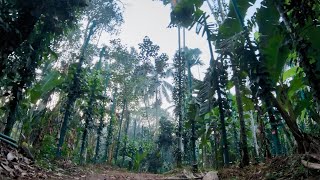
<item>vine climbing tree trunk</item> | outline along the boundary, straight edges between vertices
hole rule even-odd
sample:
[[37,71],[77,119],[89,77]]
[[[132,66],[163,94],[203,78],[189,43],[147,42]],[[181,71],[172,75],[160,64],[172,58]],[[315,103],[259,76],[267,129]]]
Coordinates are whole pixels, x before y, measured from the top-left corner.
[[76,71],[74,75],[72,83],[70,87],[70,90],[68,94],[66,104],[64,116],[62,124],[60,131],[60,136],[58,142],[56,153],[56,158],[61,158],[62,148],[64,142],[68,127],[70,117],[73,110],[73,107],[76,100],[80,94],[81,93],[79,89],[80,89],[81,84],[80,80],[81,78],[82,66],[84,62],[85,58],[85,53],[88,45],[91,38],[94,33],[94,29],[97,23],[93,22],[90,27],[90,29],[89,34],[85,40],[81,50],[81,54],[77,66]]
[[240,145],[241,157],[240,166],[243,167],[249,165],[249,160],[248,147],[247,142],[246,127],[244,119],[243,110],[243,105],[241,97],[240,86],[240,77],[239,72],[237,68],[238,67],[235,62],[235,58],[234,60],[232,56],[231,58],[232,68],[234,76],[233,75],[233,79],[235,87],[236,99],[238,112],[239,116],[240,126]]
[[109,127],[108,125],[108,130],[106,139],[105,150],[105,156],[104,160],[109,160],[111,158],[111,154],[109,153],[110,147],[111,143],[112,145],[112,141],[113,135],[114,127],[113,127],[116,120],[116,115],[115,111],[117,102],[117,88],[115,88],[113,95],[113,103],[111,109]]
[[271,129],[272,143],[274,144],[276,156],[282,155],[281,154],[281,146],[279,137],[278,126],[278,122],[275,117],[273,107],[271,103],[269,98],[266,98],[265,101],[267,107],[267,111],[269,119],[270,125],[271,125]]
[[120,142],[121,134],[122,124],[124,117],[125,112],[127,109],[126,110],[127,104],[126,106],[127,102],[125,98],[123,100],[123,105],[122,112],[119,125],[119,129],[116,144],[117,142],[116,146],[115,157],[115,162],[117,165],[118,153],[120,146]]
[[86,149],[87,145],[88,138],[88,134],[90,123],[92,123],[93,107],[94,102],[95,98],[95,94],[97,83],[97,77],[95,77],[94,81],[91,87],[90,99],[89,100],[88,107],[86,111],[85,125],[82,138],[82,142],[80,152],[80,163],[81,165],[86,158],[82,156],[83,155]]
[[124,148],[122,158],[122,168],[124,165],[125,155],[127,155],[127,147],[128,137],[128,133],[130,121],[130,113],[128,109],[128,104],[126,104],[126,121],[127,119],[125,129],[125,135]]

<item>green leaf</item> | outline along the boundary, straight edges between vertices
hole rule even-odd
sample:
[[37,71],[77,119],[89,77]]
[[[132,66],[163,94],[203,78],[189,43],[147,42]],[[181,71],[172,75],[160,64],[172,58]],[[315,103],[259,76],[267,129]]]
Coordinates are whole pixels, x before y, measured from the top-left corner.
[[254,34],[254,38],[258,43],[260,41],[261,33],[257,32],[255,32]]
[[289,69],[283,73],[283,81],[287,80],[288,78],[293,77],[296,73],[298,69],[297,65],[296,67],[293,67]]
[[273,83],[276,84],[278,81],[280,76],[288,57],[289,51],[288,46],[283,46],[284,36],[279,31],[279,20],[280,16],[273,2],[271,1],[263,1],[261,8],[257,12],[257,16],[256,20],[259,27],[259,31],[261,34],[260,39],[260,43],[259,43],[262,55],[262,60],[269,73]]
[[298,76],[294,76],[293,80],[291,81],[290,82],[290,86],[288,90],[288,95],[289,99],[292,99],[292,96],[295,95],[296,91],[302,88],[304,85],[302,78]]
[[35,85],[29,92],[31,103],[35,103],[40,99],[42,95],[49,92],[54,88],[61,84],[64,80],[63,79],[58,71],[53,71],[50,73],[46,75],[48,76],[44,77],[43,81],[40,82]]
[[233,3],[232,0],[230,0],[229,5],[229,12],[227,16],[228,17],[224,22],[219,28],[219,33],[218,35],[219,39],[227,39],[236,34],[243,30],[242,29],[240,21],[244,21],[244,18],[247,11],[250,6],[250,2],[252,4],[255,2],[252,0],[240,0],[234,1],[238,4],[236,4],[239,10],[239,12],[242,17],[242,19],[240,20],[237,15],[235,11],[235,8]]

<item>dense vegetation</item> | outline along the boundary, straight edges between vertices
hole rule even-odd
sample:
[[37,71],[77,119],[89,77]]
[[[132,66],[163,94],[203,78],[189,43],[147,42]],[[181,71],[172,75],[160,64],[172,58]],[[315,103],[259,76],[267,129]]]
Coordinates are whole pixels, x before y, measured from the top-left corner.
[[[209,1],[197,0],[163,1],[164,6],[171,3],[172,8],[170,28],[177,28],[179,45],[173,58],[161,52],[160,47],[148,37],[143,38],[137,48],[125,46],[119,39],[113,39],[107,44],[100,43],[101,34],[117,34],[123,22],[121,2],[114,0],[0,0],[0,107],[0,129],[3,134],[11,137],[30,149],[38,163],[47,166],[46,161],[51,160],[69,159],[78,164],[103,163],[127,168],[132,171],[161,173],[190,164],[195,172],[200,168],[220,168],[234,164],[243,167],[248,166],[250,162],[262,162],[272,157],[299,154],[304,155],[301,161],[303,165],[313,169],[320,169],[320,111],[320,31],[319,27],[320,3],[316,0],[256,0],[231,0],[227,2],[223,0]],[[203,80],[196,79],[191,72],[191,66],[202,65],[201,50],[186,47],[181,42],[184,38],[182,31],[187,28],[206,38],[211,57],[208,69]],[[173,116],[170,107],[164,110],[163,103],[174,103]],[[210,14],[202,9],[204,2],[210,7]]]

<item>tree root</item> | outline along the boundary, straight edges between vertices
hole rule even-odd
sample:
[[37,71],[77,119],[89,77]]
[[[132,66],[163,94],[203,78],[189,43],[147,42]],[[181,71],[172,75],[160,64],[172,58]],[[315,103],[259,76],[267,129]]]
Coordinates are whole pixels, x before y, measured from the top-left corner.
[[320,155],[316,154],[307,154],[307,156],[309,156],[319,161],[320,161]]
[[312,163],[305,160],[301,160],[301,163],[307,168],[318,170],[320,170],[320,164],[316,163]]

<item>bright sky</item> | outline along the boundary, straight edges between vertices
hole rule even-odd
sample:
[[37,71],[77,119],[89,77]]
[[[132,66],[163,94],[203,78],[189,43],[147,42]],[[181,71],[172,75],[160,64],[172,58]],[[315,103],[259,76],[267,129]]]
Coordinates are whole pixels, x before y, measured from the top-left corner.
[[[133,46],[138,48],[138,43],[141,43],[145,36],[149,36],[152,41],[156,44],[160,46],[160,51],[168,54],[171,60],[173,59],[174,53],[178,48],[178,33],[177,28],[167,28],[170,22],[170,15],[171,9],[170,5],[164,6],[161,1],[143,0],[122,0],[123,4],[125,5],[124,16],[125,23],[121,26],[121,32],[119,35],[123,43],[129,46]],[[192,48],[199,48],[202,52],[201,58],[206,65],[200,68],[196,67],[193,68],[192,71],[195,77],[199,79],[199,75],[198,68],[200,71],[200,78],[202,79],[207,68],[209,63],[210,58],[206,37],[202,37],[196,34],[194,30],[190,30],[189,33],[186,29],[186,46]]]
[[[164,6],[161,1],[145,0],[121,0],[125,8],[123,16],[125,21],[121,28],[121,33],[110,38],[120,38],[124,44],[125,44],[129,47],[133,46],[138,48],[138,43],[141,43],[145,36],[149,36],[154,43],[160,46],[160,51],[168,54],[170,58],[171,63],[175,52],[178,48],[178,32],[177,28],[169,28],[171,7],[170,5]],[[202,80],[209,65],[210,57],[206,36],[202,37],[196,33],[194,29],[190,30],[191,31],[186,30],[186,46],[190,48],[199,48],[202,52],[201,59],[205,65],[200,67],[193,67],[192,72],[195,78]],[[259,7],[261,0],[258,0],[254,6],[249,9],[247,16],[251,16],[257,7]],[[212,17],[208,19],[214,20],[213,19],[206,2],[201,9],[204,10]],[[172,103],[164,102],[162,105],[163,108],[169,107]]]

